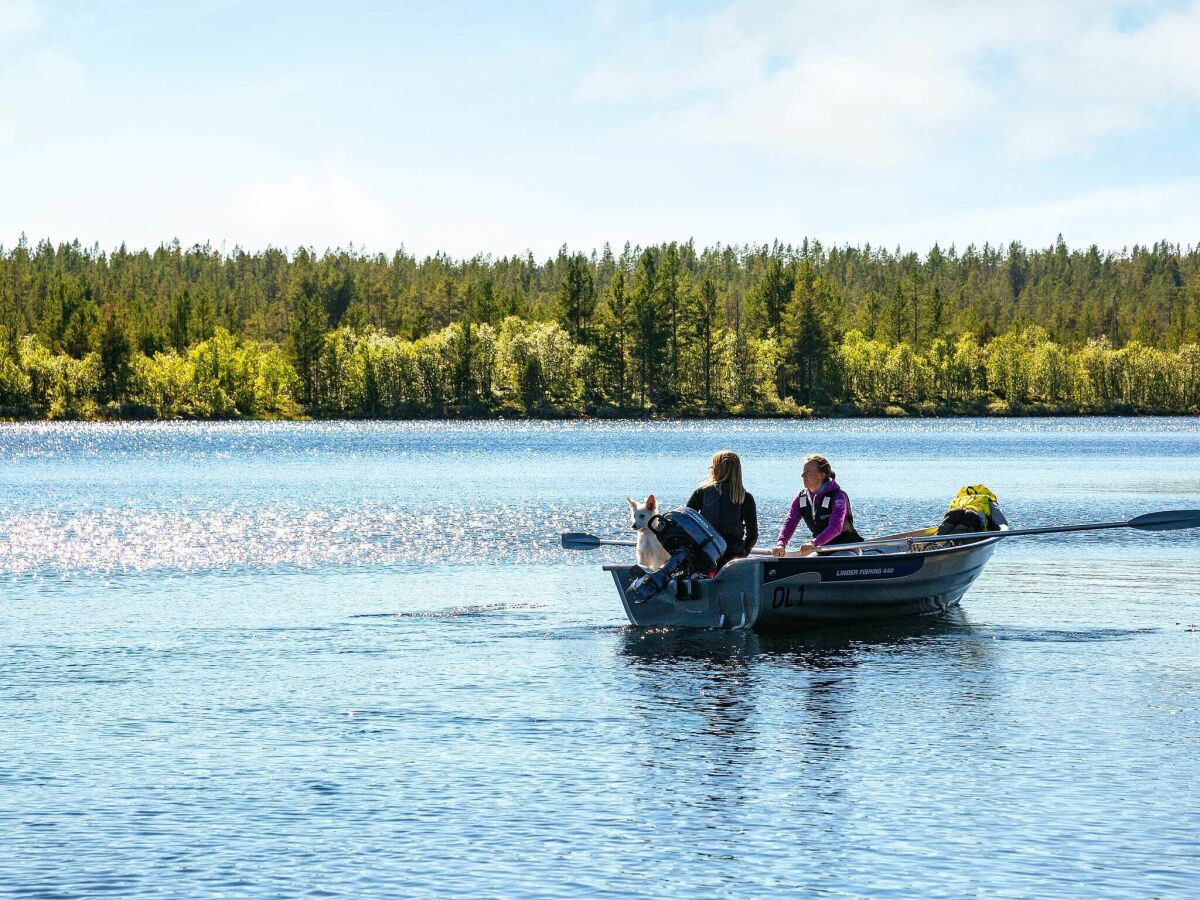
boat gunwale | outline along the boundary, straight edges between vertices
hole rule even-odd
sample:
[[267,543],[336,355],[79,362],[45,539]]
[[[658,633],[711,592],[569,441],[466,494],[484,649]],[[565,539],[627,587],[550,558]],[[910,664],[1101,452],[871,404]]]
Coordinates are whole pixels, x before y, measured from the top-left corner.
[[[993,545],[1001,539],[1002,535],[998,534],[994,537],[974,539],[971,543],[949,547],[942,547],[926,550],[908,550],[896,553],[875,553],[869,554],[848,552],[844,555],[834,553],[820,554],[811,554],[807,557],[791,556],[778,557],[757,555],[730,560],[721,570],[722,572],[730,565],[748,560],[758,563],[765,563],[783,560],[794,561],[836,561],[843,565],[847,559],[888,559],[927,558],[957,553],[966,554]],[[623,568],[629,568],[631,564],[604,564],[601,570],[608,571]],[[720,575],[719,571],[713,578],[701,580],[706,581],[716,580]],[[875,540],[884,541],[890,539],[886,536]],[[946,536],[947,540],[953,540],[952,536]],[[897,541],[904,540],[899,535]]]

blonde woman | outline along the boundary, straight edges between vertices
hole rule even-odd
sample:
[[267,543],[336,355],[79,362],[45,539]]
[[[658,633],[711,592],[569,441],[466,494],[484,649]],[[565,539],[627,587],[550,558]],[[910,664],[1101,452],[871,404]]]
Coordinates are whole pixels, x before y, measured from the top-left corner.
[[718,564],[722,566],[731,559],[748,556],[759,536],[756,507],[753,497],[743,486],[740,458],[733,451],[725,450],[713,454],[710,465],[709,478],[693,492],[687,503],[687,507],[701,513],[726,541],[727,551]]

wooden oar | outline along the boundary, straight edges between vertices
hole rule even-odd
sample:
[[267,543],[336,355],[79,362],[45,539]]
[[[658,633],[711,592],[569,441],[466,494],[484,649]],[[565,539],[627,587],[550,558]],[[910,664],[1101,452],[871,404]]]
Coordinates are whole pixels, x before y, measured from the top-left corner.
[[[602,546],[613,546],[636,547],[636,541],[613,539],[604,539],[588,533],[561,533],[561,544],[564,549],[579,550],[590,550]],[[751,555],[771,556],[770,552],[766,550],[752,550]]]
[[895,545],[905,541],[910,546],[919,543],[944,542],[1071,532],[1121,528],[1131,528],[1147,531],[1179,530],[1200,527],[1200,510],[1173,510],[1145,514],[1126,521],[1098,523],[1089,523],[955,534],[889,538],[850,544],[828,545],[818,548],[818,552],[826,553],[854,549],[867,549],[885,544]]

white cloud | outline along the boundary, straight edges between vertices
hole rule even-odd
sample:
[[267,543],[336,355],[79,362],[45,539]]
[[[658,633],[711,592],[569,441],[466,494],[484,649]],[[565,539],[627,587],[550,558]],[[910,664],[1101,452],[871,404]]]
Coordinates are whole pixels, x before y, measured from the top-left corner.
[[13,145],[24,136],[37,132],[44,137],[47,133],[64,130],[71,117],[65,113],[86,83],[84,69],[72,59],[53,49],[37,49],[20,57],[19,64],[0,67],[0,96],[6,98],[0,109],[0,150]]
[[[564,241],[564,225],[553,202],[485,178],[457,174],[450,181],[418,172],[395,172],[381,181],[378,172],[358,171],[342,161],[330,161],[314,167],[300,168],[276,178],[222,183],[205,200],[198,195],[185,204],[190,213],[183,226],[167,212],[147,229],[147,236],[179,235],[185,244],[209,241],[252,248],[270,245],[293,249],[306,245],[318,249],[354,246],[361,250],[390,253],[402,245],[418,254],[445,252],[466,258],[482,252],[519,253],[531,247],[540,252],[550,252]],[[456,190],[472,196],[472,202],[464,204]]]
[[1148,245],[1163,239],[1188,245],[1200,246],[1200,180],[1194,179],[1089,191],[1041,203],[975,209],[940,216],[896,221],[846,239],[856,243],[867,240],[922,250],[937,242],[943,246],[990,242],[994,245],[1019,240],[1034,246],[1050,246],[1060,233],[1071,248],[1095,244],[1104,249],[1117,250],[1137,244]]
[[969,144],[981,144],[1008,161],[1086,152],[1101,138],[1145,127],[1174,105],[1196,108],[1200,93],[1200,1],[1181,7],[1143,3],[1144,25],[1122,29],[1118,15],[1129,5],[1110,0],[1045,5],[1024,0],[959,3],[788,3],[734,2],[697,22],[670,22],[645,28],[585,76],[575,94],[577,101],[629,103],[651,108],[649,130],[657,136],[750,146],[803,159],[870,167],[889,167],[920,158],[939,157]]
[[[424,82],[426,66],[392,68],[403,52],[353,65],[310,66],[281,50],[212,62],[212,77],[185,78],[160,59],[104,55],[106,36],[76,19],[22,1],[0,3],[0,243],[20,235],[150,247],[172,238],[234,246],[362,246],[387,252],[401,244],[417,252],[553,252],[558,247],[695,237],[700,243],[801,238],[925,247],[933,242],[1050,242],[1060,230],[1072,244],[1199,239],[1200,190],[1190,181],[1129,188],[1122,148],[1134,149],[1142,179],[1192,178],[1181,149],[1155,137],[1171,111],[1172,141],[1200,140],[1200,2],[1137,5],[1138,27],[1119,23],[1115,0],[1046,4],[1032,0],[827,4],[738,0],[704,14],[650,0],[604,0],[592,9],[601,37],[562,34],[559,69],[509,83],[504,77],[461,96]],[[576,109],[556,106],[572,68],[598,52],[610,54],[575,83]],[[59,51],[69,45],[90,63],[88,72]],[[368,70],[382,92],[370,103],[371,85],[359,83]],[[1143,133],[1145,141],[1105,141],[1112,136]],[[1161,149],[1161,175],[1146,164]]]
[[38,34],[42,21],[40,9],[25,0],[0,0],[0,96],[5,100],[0,106],[0,150],[10,147],[27,134],[36,132],[43,135],[56,130],[73,117],[65,114],[69,105],[77,98],[85,83],[84,70],[74,59],[41,41]]
[[248,185],[235,196],[227,215],[219,216],[213,224],[219,234],[227,235],[233,232],[241,243],[251,246],[262,246],[269,243],[324,247],[346,246],[352,241],[360,244],[395,230],[384,208],[362,187],[336,168],[326,166],[317,169],[295,173],[281,179],[256,181]]
[[41,17],[36,7],[27,0],[0,0],[0,45],[20,34],[32,31],[40,24]]

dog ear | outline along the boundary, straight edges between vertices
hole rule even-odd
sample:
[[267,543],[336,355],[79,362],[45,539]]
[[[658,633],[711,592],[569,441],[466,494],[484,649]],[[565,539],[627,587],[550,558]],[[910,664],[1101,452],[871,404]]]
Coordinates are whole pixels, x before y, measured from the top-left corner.
[[656,500],[653,494],[652,494],[647,497],[646,506],[651,509],[656,507]]
[[637,507],[637,503],[630,498],[626,498],[628,503],[632,508],[636,509]]

